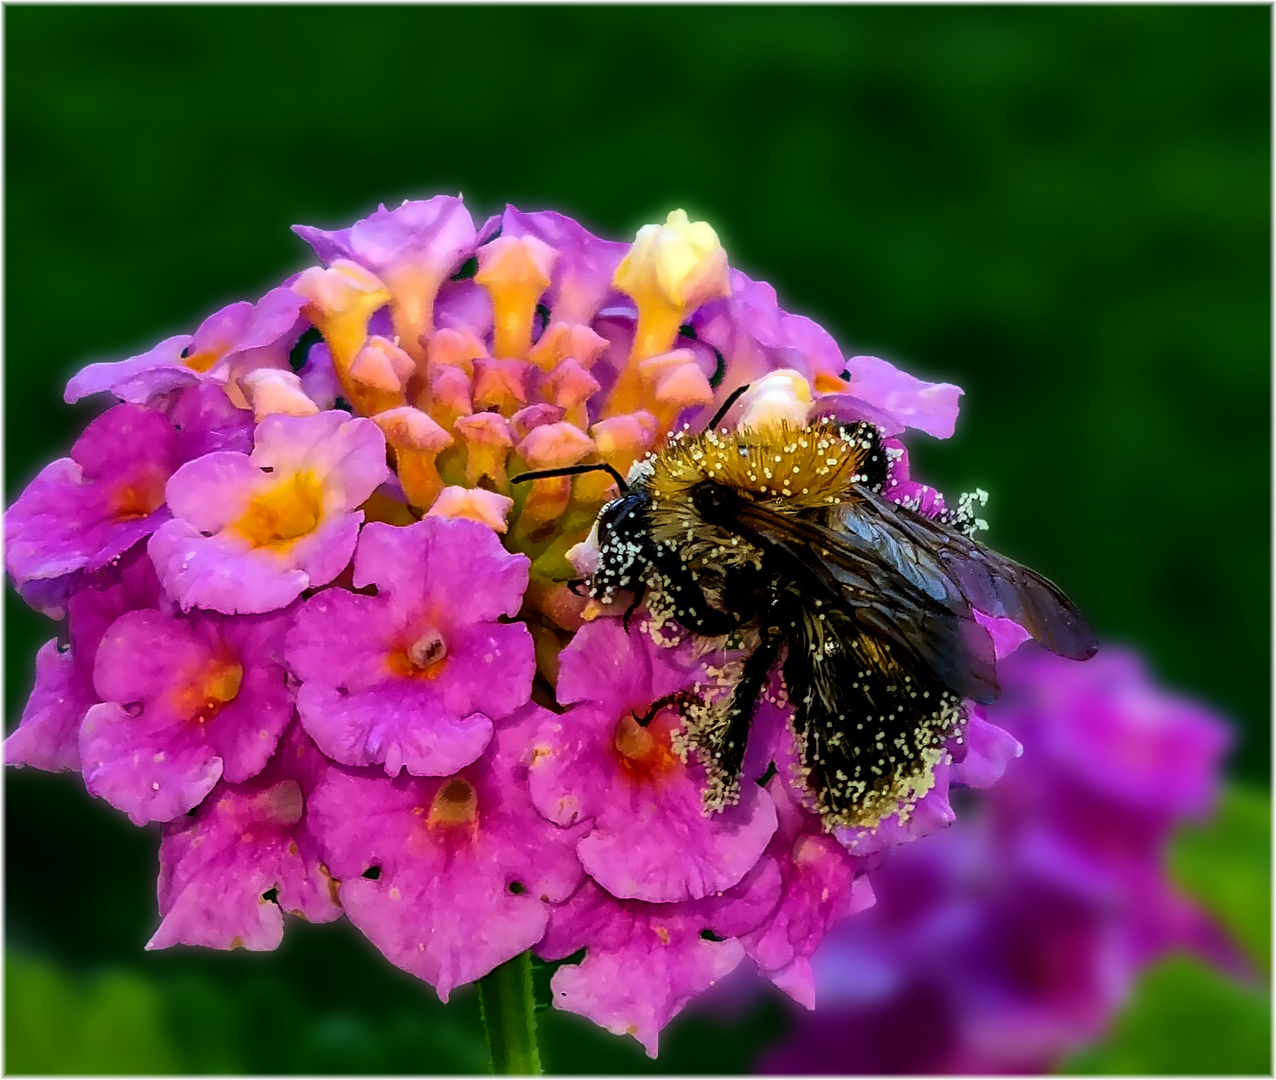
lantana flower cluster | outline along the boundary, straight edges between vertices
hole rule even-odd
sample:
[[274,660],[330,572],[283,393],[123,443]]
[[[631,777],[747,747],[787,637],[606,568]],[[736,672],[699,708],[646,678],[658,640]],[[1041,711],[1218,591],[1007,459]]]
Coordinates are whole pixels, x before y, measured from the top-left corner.
[[[714,814],[703,808],[705,765],[679,741],[679,713],[665,703],[723,665],[717,646],[589,608],[567,585],[576,573],[567,559],[614,490],[605,472],[510,483],[521,472],[603,462],[623,473],[676,429],[698,430],[736,387],[759,382],[750,408],[805,419],[827,414],[879,424],[892,457],[888,496],[935,514],[943,499],[909,475],[904,433],[952,434],[960,390],[916,379],[880,359],[844,354],[818,324],[780,309],[773,289],[731,268],[712,228],[677,211],[627,244],[601,239],[561,213],[507,210],[477,226],[460,198],[438,197],[378,211],[346,229],[295,228],[318,260],[254,303],[234,303],[137,357],[87,366],[69,381],[65,398],[110,401],[70,450],[38,475],[5,515],[7,569],[24,598],[62,625],[37,656],[35,690],[5,749],[8,763],[80,773],[88,790],[141,824],[160,822],[159,925],[149,946],[277,947],[288,915],[320,923],[346,916],[395,964],[432,984],[441,998],[530,948],[546,960],[573,958],[553,975],[554,1004],[638,1039],[654,1056],[659,1031],[682,1007],[749,957],[765,975],[806,1006],[815,1002],[810,958],[831,925],[873,903],[865,874],[888,848],[952,821],[949,786],[991,784],[1019,744],[973,709],[919,801],[871,828],[825,833],[786,761],[794,753],[786,709],[769,702],[757,719],[740,802]],[[1015,628],[989,621],[997,641],[1017,645]]]
[[1099,1038],[1131,995],[1139,972],[1172,950],[1187,950],[1238,978],[1256,980],[1257,973],[1212,918],[1171,883],[1166,847],[1177,829],[1208,814],[1216,793],[1231,728],[1207,708],[1155,686],[1137,653],[1108,649],[1084,665],[1071,664],[1028,644],[999,668],[1004,693],[988,715],[1022,742],[1023,759],[950,831],[896,853],[870,876],[879,903],[872,910],[833,929],[814,959],[821,1009],[798,1020],[788,1040],[765,1057],[760,1070],[788,1075],[818,1073],[1001,1075],[1055,1071],[1067,1056]]

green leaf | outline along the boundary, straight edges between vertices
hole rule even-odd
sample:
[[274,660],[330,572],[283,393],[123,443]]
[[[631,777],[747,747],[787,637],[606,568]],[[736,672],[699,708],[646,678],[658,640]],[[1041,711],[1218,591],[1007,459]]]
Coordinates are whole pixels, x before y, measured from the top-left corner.
[[[1193,956],[1176,955],[1151,968],[1140,982],[1131,1001],[1104,1042],[1075,1056],[1063,1071],[1085,1073],[1235,1074],[1271,1072],[1271,990],[1239,984]],[[1217,918],[1263,971],[1267,969],[1270,952],[1271,805],[1269,793],[1234,784],[1223,791],[1216,814],[1209,825],[1182,830],[1175,839],[1170,855],[1172,874],[1181,887]]]
[[1214,819],[1208,827],[1185,830],[1178,835],[1171,852],[1172,873],[1183,889],[1215,914],[1261,968],[1268,969],[1271,946],[1271,807],[1270,794],[1241,785],[1233,785],[1224,790]]
[[181,1070],[180,1057],[163,1029],[162,1006],[154,986],[137,976],[121,973],[106,973],[85,979],[66,975],[52,965],[9,951],[5,963],[5,1071],[10,1074],[172,1074]]
[[1069,1062],[1062,1072],[1085,1074],[1233,1075],[1238,1074],[1271,1074],[1271,1006],[1269,993],[1239,985],[1192,957],[1173,956],[1151,969],[1139,986],[1132,1003],[1119,1018],[1109,1038],[1101,1045],[1083,1052]]

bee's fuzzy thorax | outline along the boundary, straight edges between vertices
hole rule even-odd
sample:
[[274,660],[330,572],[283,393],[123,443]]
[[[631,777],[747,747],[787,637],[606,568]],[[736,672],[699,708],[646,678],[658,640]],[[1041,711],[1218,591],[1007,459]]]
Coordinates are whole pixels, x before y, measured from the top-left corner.
[[875,457],[882,454],[878,440],[867,436],[862,425],[848,425],[836,420],[821,420],[808,427],[794,427],[785,422],[767,426],[759,430],[711,431],[695,436],[675,435],[663,451],[646,459],[643,480],[652,497],[651,522],[653,539],[659,542],[685,535],[689,491],[698,483],[708,479],[770,504],[787,514],[809,513],[855,498],[854,483],[864,482]]

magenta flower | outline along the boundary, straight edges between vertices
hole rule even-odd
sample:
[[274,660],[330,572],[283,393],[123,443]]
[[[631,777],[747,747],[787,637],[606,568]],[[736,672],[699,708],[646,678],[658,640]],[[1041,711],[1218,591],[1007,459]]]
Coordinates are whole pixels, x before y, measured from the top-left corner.
[[12,765],[28,765],[48,771],[80,771],[79,737],[81,724],[88,710],[101,701],[93,685],[94,660],[103,635],[118,617],[132,610],[156,608],[161,592],[152,566],[141,545],[87,578],[70,599],[69,642],[63,649],[55,639],[45,643],[38,653],[35,686],[17,729],[4,742],[5,761]]
[[89,676],[75,661],[70,652],[61,650],[56,639],[45,643],[36,655],[35,686],[23,711],[19,726],[5,741],[5,759],[8,764],[19,766],[28,765],[48,771],[78,771],[80,766],[78,743],[79,727],[85,713],[98,701]]
[[149,535],[172,516],[164,498],[166,483],[180,465],[216,448],[246,445],[252,417],[233,406],[216,390],[213,399],[195,390],[185,393],[169,415],[157,409],[131,404],[119,404],[92,421],[72,448],[71,456],[51,463],[32,482],[5,515],[7,570],[20,587],[33,582],[54,582],[80,571],[94,572]]
[[554,909],[550,927],[536,952],[547,959],[563,959],[585,947],[586,955],[579,965],[564,965],[553,975],[552,986],[555,1006],[585,1015],[614,1034],[631,1034],[655,1058],[659,1031],[690,1001],[729,975],[746,955],[739,937],[758,926],[776,907],[781,891],[780,875],[773,861],[761,860],[739,885],[721,893],[690,902],[657,904],[618,900],[588,879],[568,902]]
[[778,810],[779,826],[767,851],[782,874],[781,902],[768,921],[750,931],[743,940],[746,950],[763,974],[806,1008],[815,1008],[815,989],[810,959],[830,929],[841,920],[872,905],[875,897],[863,872],[871,867],[869,860],[852,856],[844,846],[824,833],[817,818],[794,803],[780,778],[774,777],[767,788]]
[[181,944],[219,948],[276,949],[282,938],[285,912],[318,924],[340,917],[336,883],[329,875],[310,825],[308,803],[313,789],[330,766],[295,725],[282,739],[272,760],[244,784],[219,781],[191,818],[181,817],[165,825],[160,854],[159,906],[163,920],[146,948],[155,949]]
[[854,402],[862,402],[894,419],[896,430],[886,430],[886,434],[894,435],[907,428],[920,430],[938,438],[952,437],[958,413],[958,399],[963,392],[954,385],[943,383],[935,384],[922,381],[878,358],[866,356],[848,358],[843,376],[854,388],[854,394],[830,394],[830,400],[839,402],[841,412],[849,407],[854,416]]
[[502,236],[515,237],[533,236],[546,244],[558,253],[544,301],[549,310],[549,325],[585,329],[609,300],[622,301],[611,281],[627,249],[627,245],[594,236],[572,219],[552,211],[524,213],[509,206],[499,221]]
[[354,588],[377,587],[375,597],[330,588],[304,603],[288,640],[288,665],[302,682],[297,703],[307,732],[332,760],[355,766],[382,764],[391,777],[404,768],[413,775],[447,776],[478,758],[491,739],[494,724],[529,702],[535,662],[531,637],[525,626],[496,621],[519,611],[527,581],[527,558],[506,553],[491,529],[464,519],[430,518],[402,529],[375,522],[364,528],[354,560]]
[[819,376],[838,381],[845,365],[841,350],[831,336],[810,319],[785,312],[779,307],[775,290],[766,282],[756,282],[740,271],[730,271],[730,294],[711,300],[699,309],[692,320],[698,340],[706,342],[731,360],[731,386],[724,380],[725,391],[754,381],[768,372],[779,369],[795,369],[814,384]]
[[[408,354],[417,354],[422,336],[433,330],[432,314],[437,291],[472,251],[476,237],[471,217],[459,198],[440,196],[426,201],[406,202],[391,212],[383,207],[349,229],[327,231],[307,226],[294,226],[294,231],[308,242],[327,265],[345,259],[377,274],[394,301],[392,309],[395,330]],[[301,290],[312,295],[304,284]]]
[[351,559],[363,515],[358,507],[389,474],[384,462],[384,441],[375,424],[336,411],[305,417],[273,415],[259,423],[252,455],[228,450],[207,454],[178,470],[170,479],[165,493],[174,518],[157,531],[148,548],[167,594],[186,610],[199,606],[227,614],[268,612],[284,607],[310,587],[330,583]]
[[781,368],[797,371],[820,395],[820,413],[876,423],[888,437],[912,427],[943,439],[953,435],[961,390],[950,384],[931,384],[918,379],[875,357],[857,356],[846,359],[831,336],[811,320],[780,310],[774,289],[764,282],[755,282],[736,269],[731,274],[731,295],[705,303],[691,320],[698,339],[730,358],[729,377],[723,380],[719,396]]
[[262,771],[293,713],[294,690],[288,685],[282,661],[283,636],[290,620],[288,612],[237,620],[211,613],[197,613],[185,618],[154,610],[133,610],[119,617],[103,635],[94,661],[93,684],[101,703],[91,707],[84,718],[78,740],[87,790],[127,813],[135,823],[170,820],[200,803],[220,777],[239,784]]
[[544,820],[532,806],[525,782],[532,733],[547,715],[544,709],[529,704],[498,731],[487,754],[452,776],[420,779],[404,774],[390,780],[378,771],[331,768],[316,789],[308,807],[329,869],[341,881],[340,902],[352,921],[392,962],[432,984],[444,1002],[454,987],[478,978],[539,942],[544,936],[551,906],[567,900],[581,879],[581,870],[572,850],[578,830],[560,828]]
[[538,733],[531,773],[532,796],[541,812],[561,826],[588,819],[592,826],[576,846],[582,864],[591,877],[616,897],[663,903],[700,899],[736,886],[758,861],[776,827],[775,806],[756,785],[747,785],[737,804],[713,816],[704,812],[705,768],[677,747],[678,713],[662,703],[708,676],[691,664],[639,634],[628,635],[616,620],[601,620],[583,628],[562,655],[558,686],[559,701],[583,703],[560,717],[549,718]]

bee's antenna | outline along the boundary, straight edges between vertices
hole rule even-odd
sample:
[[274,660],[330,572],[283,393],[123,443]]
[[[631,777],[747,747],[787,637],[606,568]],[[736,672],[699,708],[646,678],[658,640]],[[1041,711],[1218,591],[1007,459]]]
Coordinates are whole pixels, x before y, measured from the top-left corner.
[[726,414],[744,393],[750,388],[751,384],[745,383],[731,392],[706,427],[706,431],[714,430]]
[[538,479],[577,475],[597,471],[607,471],[617,484],[622,494],[628,494],[629,488],[623,476],[611,465],[607,463],[595,463],[569,466],[558,468],[525,472],[510,478],[510,483],[519,483]]

